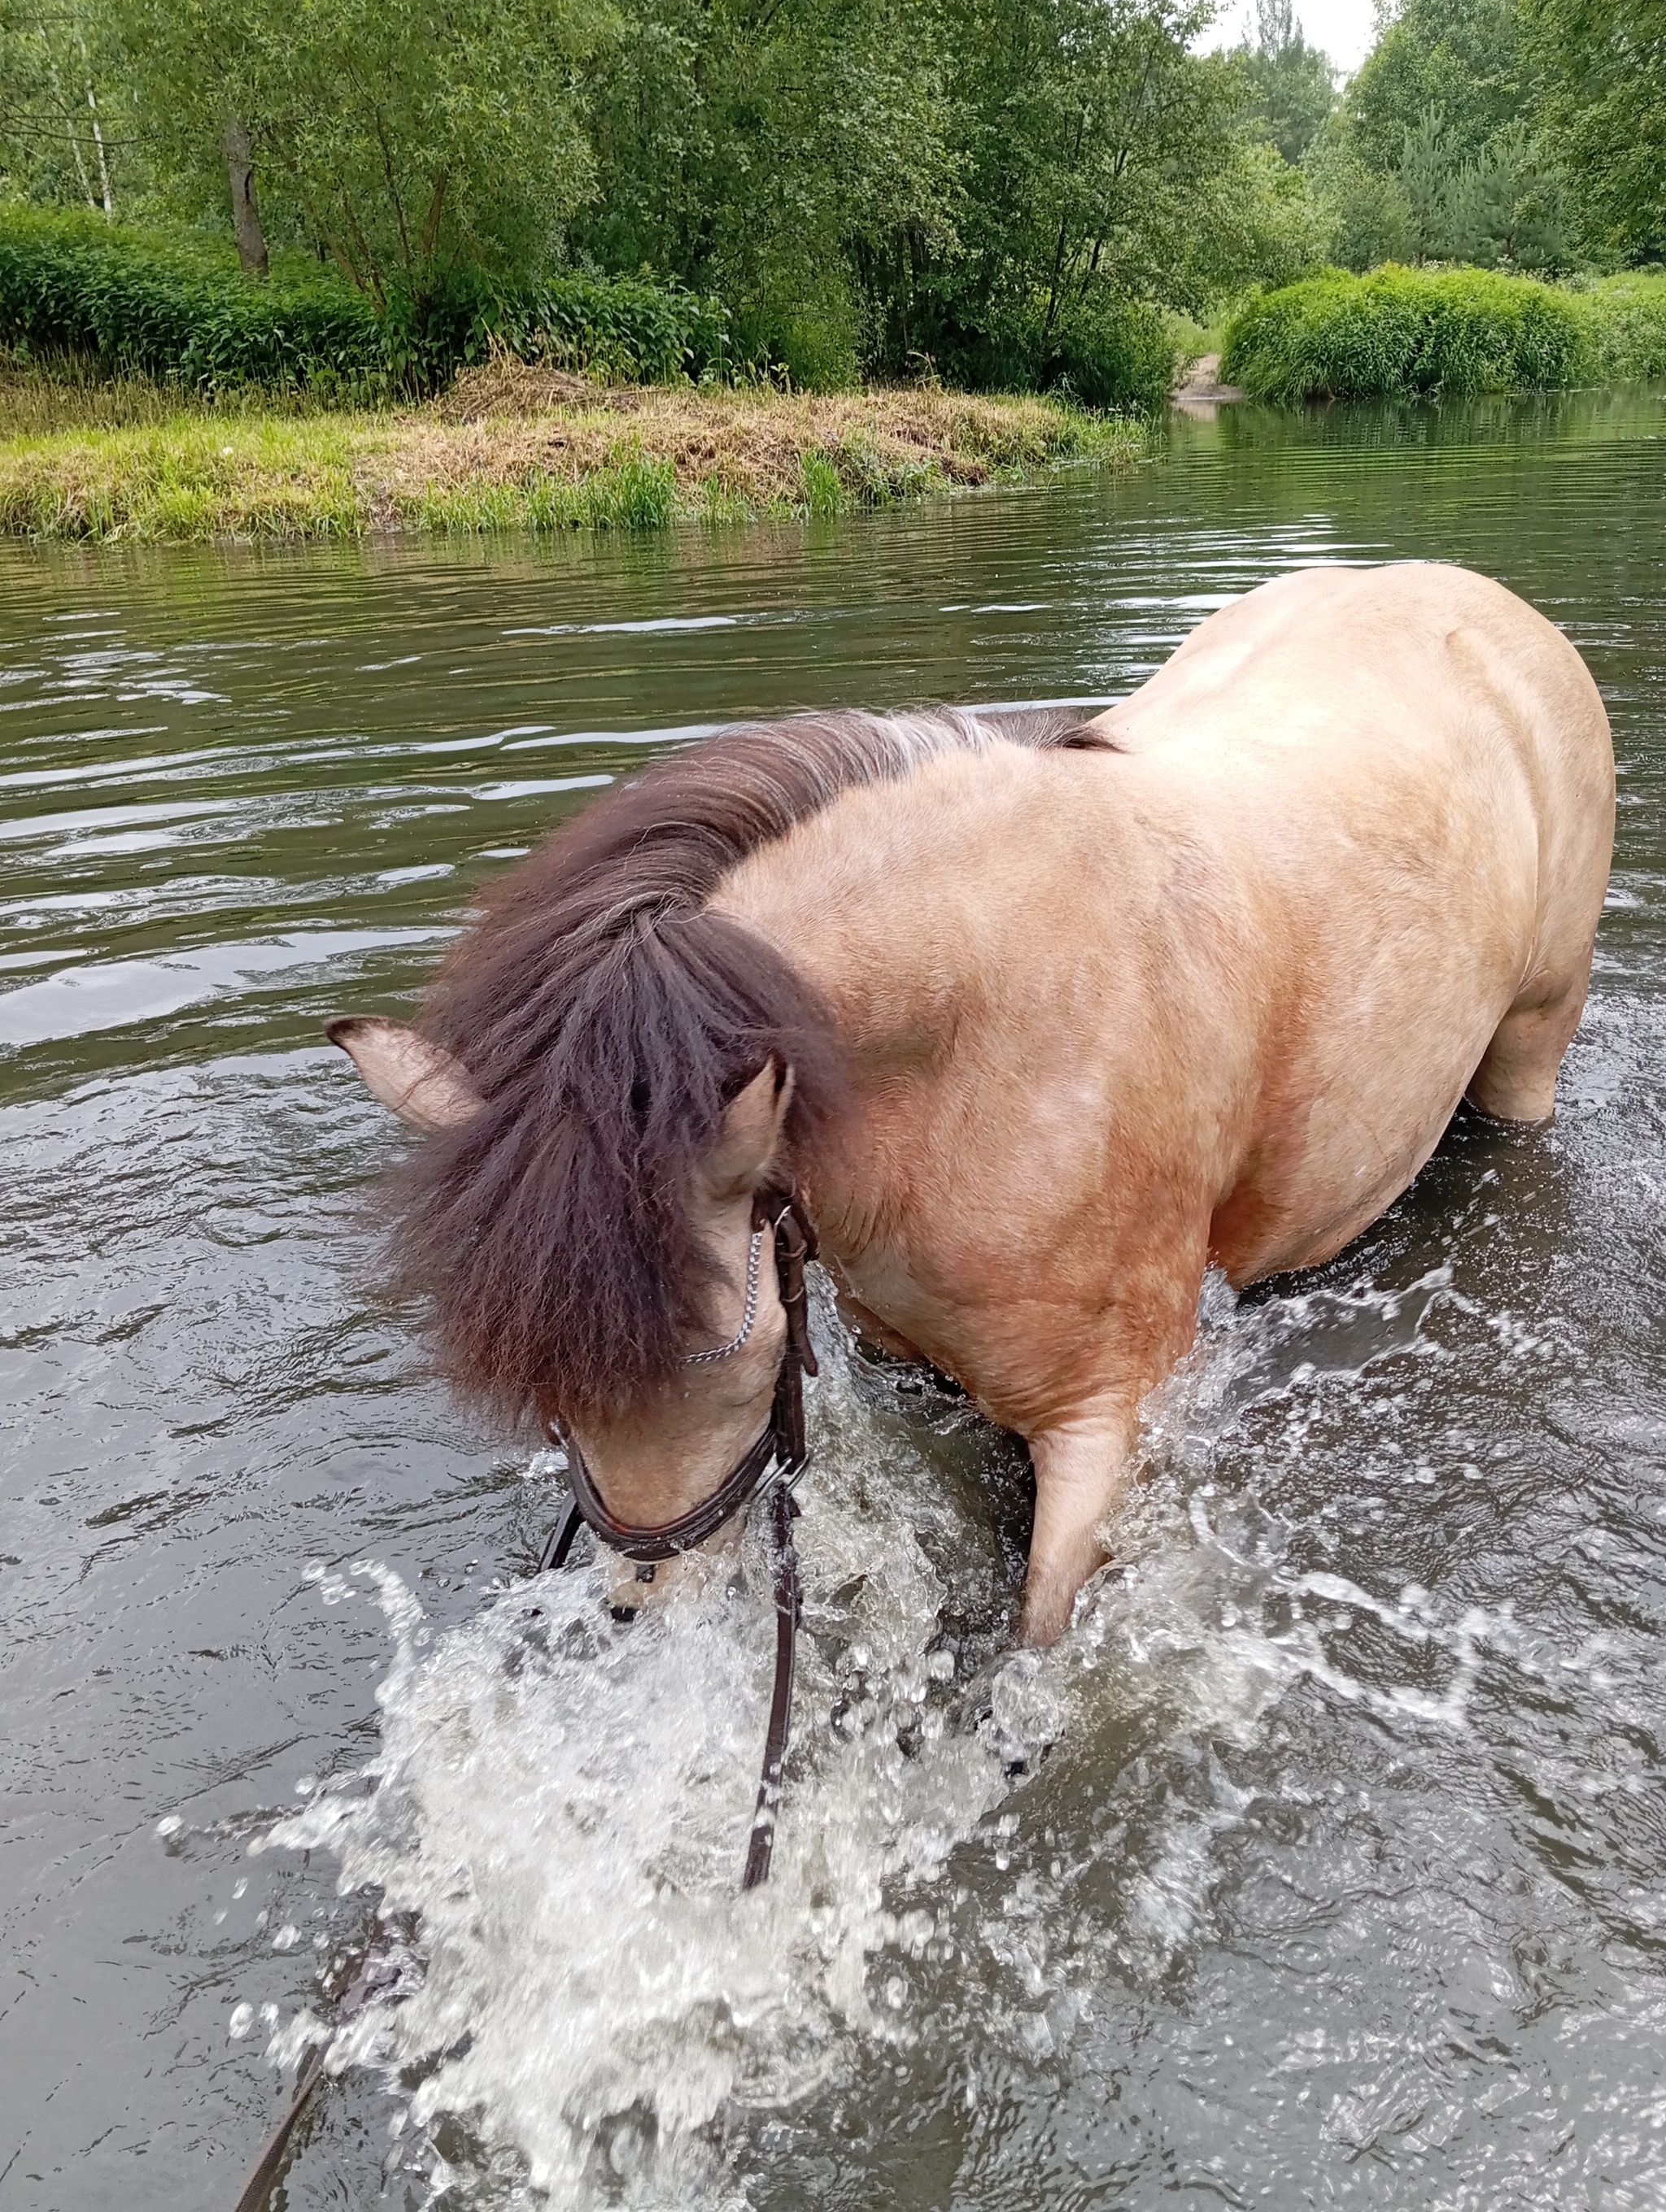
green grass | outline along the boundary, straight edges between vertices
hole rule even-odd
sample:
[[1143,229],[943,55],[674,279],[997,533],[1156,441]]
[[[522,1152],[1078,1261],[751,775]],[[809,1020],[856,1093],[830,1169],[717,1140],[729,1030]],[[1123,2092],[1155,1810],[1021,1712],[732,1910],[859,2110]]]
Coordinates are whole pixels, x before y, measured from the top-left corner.
[[1666,380],[1666,271],[1635,271],[1603,279],[1572,291],[1571,296],[1585,319],[1590,346],[1591,381],[1598,383],[1641,382]]
[[664,528],[676,518],[678,505],[675,469],[671,461],[635,453],[604,465],[573,480],[534,469],[517,483],[495,484],[474,481],[455,488],[429,487],[407,517],[416,527],[438,534],[494,534],[520,531],[554,533],[576,529],[641,531]]
[[0,447],[0,532],[51,538],[189,540],[219,536],[277,538],[358,535],[368,519],[355,477],[350,441],[343,418],[215,420],[190,415],[160,423],[25,437]]
[[1258,297],[1235,318],[1226,336],[1222,378],[1258,398],[1277,401],[1565,388],[1595,380],[1596,354],[1590,308],[1577,295],[1542,283],[1476,270],[1425,271],[1389,265],[1360,277],[1335,270]]
[[52,386],[43,399],[40,376],[0,373],[0,533],[45,539],[167,541],[354,538],[387,529],[470,536],[581,530],[651,532],[672,525],[834,516],[992,482],[1016,482],[1065,460],[1128,461],[1146,449],[1144,427],[1031,396],[1009,400],[899,392],[829,398],[667,392],[637,395],[630,407],[611,410],[606,399],[483,422],[456,422],[431,410],[271,412],[193,404],[131,380],[119,387]]

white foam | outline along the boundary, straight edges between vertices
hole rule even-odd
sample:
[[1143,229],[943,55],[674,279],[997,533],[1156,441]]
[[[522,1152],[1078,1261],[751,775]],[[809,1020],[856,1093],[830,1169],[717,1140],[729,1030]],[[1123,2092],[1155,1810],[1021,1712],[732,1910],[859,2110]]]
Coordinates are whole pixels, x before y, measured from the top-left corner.
[[[798,1538],[807,1583],[793,1758],[771,1881],[747,1897],[737,1892],[769,1699],[774,1632],[763,1559],[747,1555],[743,1588],[688,1598],[626,1627],[609,1622],[593,1571],[513,1583],[460,1626],[437,1632],[399,1577],[368,1561],[347,1577],[313,1569],[324,1603],[372,1595],[386,1614],[394,1654],[381,1693],[382,1751],[362,1777],[326,1784],[266,1840],[337,1855],[344,1893],[374,1885],[386,1917],[416,1932],[398,2000],[375,2002],[339,2037],[330,2063],[421,2070],[411,2122],[453,2112],[563,2204],[617,2200],[684,2207],[726,2200],[721,2129],[739,2112],[787,2108],[842,2072],[861,2044],[911,2042],[918,2031],[909,1963],[959,1944],[995,1971],[965,1977],[966,2039],[1043,2057],[1076,2031],[1115,1974],[1148,1980],[1206,1936],[1219,1839],[1242,1824],[1247,1803],[1210,1747],[1247,1744],[1298,1683],[1398,1729],[1461,1734],[1483,1650],[1511,1647],[1508,1613],[1446,1615],[1415,1587],[1375,1595],[1342,1574],[1290,1563],[1288,1530],[1250,1497],[1214,1495],[1210,1458],[1246,1406],[1282,1398],[1294,1437],[1320,1396],[1379,1358],[1421,1355],[1424,1323],[1449,1291],[1444,1271],[1402,1291],[1314,1294],[1247,1310],[1212,1285],[1198,1352],[1149,1411],[1146,1481],[1112,1531],[1120,1559],[1053,1653],[1007,1653],[953,1689],[936,1642],[948,1592],[919,1537],[945,1559],[968,1533],[899,1419],[873,1412],[823,1302],[817,1340],[830,1346],[812,1405],[817,1453]],[[1037,1857],[1015,1792],[1046,1745],[1071,1759],[1101,1738],[1184,1755],[1193,1782],[1097,1846],[1124,1855],[1114,1909],[1085,1929],[1071,1898],[1083,1866]],[[304,2013],[271,2046],[287,2061],[323,2031]],[[969,1840],[982,1903],[959,1879]]]

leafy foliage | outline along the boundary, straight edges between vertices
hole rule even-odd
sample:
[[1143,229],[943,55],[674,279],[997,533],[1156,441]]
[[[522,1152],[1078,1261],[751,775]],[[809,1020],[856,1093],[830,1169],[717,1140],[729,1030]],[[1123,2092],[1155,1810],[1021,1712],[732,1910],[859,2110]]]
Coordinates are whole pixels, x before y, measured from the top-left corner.
[[0,0],[0,196],[226,234],[230,211],[246,277],[276,270],[264,305],[244,301],[225,255],[123,235],[126,264],[39,235],[10,278],[13,326],[32,344],[162,365],[198,382],[369,378],[425,389],[493,346],[635,379],[739,374],[830,390],[871,378],[1062,391],[1098,406],[1158,404],[1171,377],[1177,317],[1207,320],[1251,285],[1278,291],[1329,265],[1447,263],[1553,275],[1666,253],[1666,0],[1386,0],[1378,43],[1339,102],[1331,64],[1304,37],[1291,0],[1256,0],[1254,36],[1228,55],[1195,52],[1209,0],[247,0],[229,14],[216,0]]
[[1347,106],[1356,152],[1365,166],[1379,173],[1399,169],[1408,135],[1417,133],[1432,111],[1438,115],[1448,160],[1456,165],[1479,158],[1496,134],[1523,119],[1528,90],[1523,42],[1515,0],[1405,0],[1347,88]]
[[1348,88],[1342,111],[1329,127],[1315,162],[1336,222],[1336,257],[1354,268],[1367,266],[1398,222],[1408,258],[1463,260],[1492,266],[1551,272],[1666,254],[1666,0],[1405,0]]
[[0,0],[0,169],[32,200],[82,204],[113,215],[132,175],[136,124],[127,92],[119,37],[105,9],[74,0]]
[[592,113],[600,185],[594,205],[575,220],[575,242],[614,265],[648,261],[734,301],[739,355],[779,364],[796,382],[835,385],[868,373],[935,375],[972,386],[1064,386],[1101,404],[1159,400],[1173,372],[1164,309],[1197,307],[1253,276],[1277,281],[1318,258],[1305,184],[1242,127],[1243,88],[1234,64],[1189,51],[1204,11],[1181,0],[640,0],[635,36],[599,64]]
[[944,50],[936,12],[899,0],[637,0],[628,37],[602,54],[591,74],[590,119],[599,178],[595,200],[574,221],[574,242],[606,267],[673,269],[686,283],[735,301],[739,357],[778,364],[795,383],[831,387],[856,381],[869,356],[870,318],[857,264],[875,241],[906,236],[921,244],[949,237],[954,172]]
[[423,307],[458,270],[513,272],[551,263],[565,220],[593,188],[593,167],[579,107],[577,67],[619,27],[607,0],[250,0],[231,10],[216,0],[110,0],[151,126],[182,181],[222,193],[226,126],[234,120],[247,132],[267,198],[301,236],[326,248],[343,272],[383,312],[397,296]]
[[1587,242],[1596,249],[1640,260],[1666,257],[1666,0],[1523,0],[1529,46],[1546,83],[1541,129],[1572,182]]
[[1603,383],[1666,380],[1666,271],[1629,272],[1604,278],[1572,295],[1586,321],[1590,337],[1592,380]]
[[242,283],[230,253],[180,246],[90,216],[9,213],[0,219],[0,342],[32,356],[91,356],[110,374],[168,374],[204,386],[256,382],[284,386],[327,377],[354,384],[385,370],[382,334],[374,313],[356,292],[324,274],[301,273],[257,289]]
[[1576,385],[1592,366],[1593,342],[1590,321],[1573,296],[1531,280],[1474,270],[1430,273],[1389,265],[1364,278],[1335,271],[1258,298],[1235,319],[1227,333],[1221,374],[1257,397],[1286,402],[1315,398],[1352,398],[1407,393],[1472,393]]
[[1250,278],[1292,276],[1320,258],[1304,181],[1242,123],[1243,82],[1232,60],[1190,52],[1202,12],[1167,0],[1141,6],[1132,0],[959,0],[949,16],[956,106],[951,143],[957,174],[952,235],[908,237],[865,266],[884,362],[926,357],[951,380],[975,384],[1067,382],[1082,397],[1148,400],[1159,397],[1172,368],[1158,358],[1158,309],[1197,313]]
[[1287,164],[1302,163],[1335,104],[1335,73],[1328,55],[1307,43],[1293,14],[1292,0],[1256,0],[1256,38],[1243,42],[1237,51],[1250,94],[1250,112],[1262,126]]
[[569,276],[513,284],[459,281],[430,303],[419,330],[409,308],[379,317],[368,299],[332,270],[288,256],[267,285],[246,283],[229,249],[179,243],[84,216],[0,212],[0,343],[32,356],[93,358],[107,374],[167,376],[209,390],[252,383],[282,387],[325,385],[356,391],[426,388],[444,381],[459,362],[483,359],[494,341],[520,353],[627,380],[663,380],[721,364],[727,345],[727,320],[718,302],[643,282]]

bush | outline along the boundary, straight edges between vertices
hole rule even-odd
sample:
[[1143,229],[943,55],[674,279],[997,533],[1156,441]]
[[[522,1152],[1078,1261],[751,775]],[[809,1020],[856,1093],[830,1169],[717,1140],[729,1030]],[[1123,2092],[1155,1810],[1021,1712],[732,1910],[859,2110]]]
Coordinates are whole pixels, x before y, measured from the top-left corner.
[[283,275],[264,285],[243,280],[230,249],[183,246],[106,222],[92,214],[50,215],[8,210],[0,214],[0,343],[31,357],[72,356],[95,361],[104,374],[175,377],[190,385],[211,388],[251,383],[285,386],[330,379],[355,383],[386,371],[382,332],[374,312],[356,291],[328,273]]
[[1045,325],[1045,301],[1032,300],[991,315],[977,327],[948,319],[931,334],[927,349],[939,372],[950,385],[975,392],[1055,392],[1091,409],[1161,407],[1173,382],[1179,351],[1171,319],[1147,303],[1122,297],[1105,284],[1097,284],[1061,309],[1050,330]]
[[1292,403],[1302,399],[1560,388],[1578,383],[1592,371],[1594,351],[1591,320],[1575,297],[1541,283],[1473,270],[1426,272],[1390,265],[1360,278],[1336,270],[1259,297],[1237,316],[1226,333],[1221,375],[1258,398]]
[[1588,322],[1595,377],[1603,383],[1666,380],[1666,273],[1638,271],[1603,279],[1572,295]]
[[1098,409],[1134,405],[1154,410],[1163,405],[1174,380],[1177,363],[1176,340],[1167,319],[1148,304],[1121,299],[1104,288],[1094,288],[1068,313],[1055,331],[1039,379],[1044,388],[1066,390],[1085,406]]
[[721,301],[642,279],[602,278],[573,274],[514,282],[460,276],[419,315],[405,303],[398,303],[389,315],[389,356],[401,355],[428,382],[444,382],[461,363],[483,361],[494,340],[523,359],[547,361],[623,382],[670,383],[684,377],[725,376],[732,365],[729,322]]
[[103,374],[171,378],[206,391],[246,385],[423,391],[445,384],[460,363],[485,359],[494,338],[514,352],[626,380],[666,381],[727,367],[727,323],[721,303],[641,280],[601,280],[576,275],[507,284],[463,276],[425,304],[394,301],[385,316],[335,271],[291,255],[264,284],[244,279],[229,247],[171,240],[107,223],[92,214],[50,214],[0,210],[0,343],[29,357],[92,360]]

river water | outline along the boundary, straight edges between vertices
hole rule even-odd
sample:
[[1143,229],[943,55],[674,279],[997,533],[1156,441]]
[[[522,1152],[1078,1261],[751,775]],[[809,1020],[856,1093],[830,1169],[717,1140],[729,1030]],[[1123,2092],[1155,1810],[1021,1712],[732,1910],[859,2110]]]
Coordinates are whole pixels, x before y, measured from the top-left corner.
[[[4,1420],[0,2206],[228,2212],[328,2000],[322,1977],[383,1921],[401,1978],[356,2024],[298,2140],[286,2206],[1068,2207],[1647,2207],[1666,2197],[1666,1130],[1660,1081],[1666,1032],[1666,406],[1642,393],[1454,410],[1181,422],[1148,466],[830,525],[581,544],[305,552],[0,550],[0,1211]],[[1040,1660],[1008,1648],[1028,1512],[1022,1455],[921,1377],[865,1367],[824,1312],[801,1545],[809,1588],[798,1731],[772,1885],[735,1895],[767,1705],[771,1626],[760,1580],[627,1630],[607,1622],[589,1571],[528,1588],[559,1474],[459,1419],[366,1279],[360,1194],[401,1139],[319,1035],[331,1012],[401,1009],[480,881],[614,777],[727,719],[822,704],[1110,699],[1141,679],[1211,608],[1296,563],[1449,557],[1498,574],[1560,622],[1589,659],[1613,713],[1620,773],[1620,848],[1590,1004],[1547,1135],[1456,1127],[1411,1194],[1322,1276],[1207,1298],[1199,1352],[1150,1413],[1144,1480],[1112,1574],[1065,1644]]]

